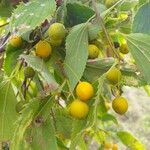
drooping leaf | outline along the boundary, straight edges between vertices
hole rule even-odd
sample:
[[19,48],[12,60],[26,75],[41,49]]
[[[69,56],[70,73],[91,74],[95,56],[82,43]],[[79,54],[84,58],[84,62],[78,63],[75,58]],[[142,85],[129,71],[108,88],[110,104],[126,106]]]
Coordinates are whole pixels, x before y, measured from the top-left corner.
[[32,128],[32,132],[31,136],[33,137],[33,140],[31,144],[30,144],[32,149],[35,150],[42,150],[40,149],[48,150],[46,149],[58,150],[57,143],[56,135],[55,134],[55,130],[52,119],[49,117],[51,116],[49,116],[46,121],[42,123],[39,127],[37,126],[38,127],[34,127]]
[[17,49],[19,50],[7,51],[6,52],[6,57],[4,62],[4,66],[3,66],[5,73],[9,76],[10,76],[14,69],[16,65],[17,61],[17,60],[19,57],[19,55],[24,51],[21,49]]
[[66,7],[67,7],[67,18],[68,24],[70,24],[72,26],[79,24],[84,23],[91,17],[94,15],[94,11],[90,8],[84,5],[77,3],[68,3]]
[[16,102],[16,97],[12,88],[11,81],[7,81],[3,80],[0,79],[0,141],[9,141],[12,136],[12,135],[14,131],[14,123],[17,118],[17,114],[15,108],[17,101]]
[[21,55],[20,57],[24,59],[25,59],[25,60],[28,64],[30,66],[34,69],[40,73],[41,73],[41,74],[45,80],[46,80],[49,85],[51,85],[52,88],[55,89],[59,86],[58,85],[49,71],[43,60],[38,57],[29,55]]
[[119,124],[118,123],[117,119],[112,115],[110,114],[104,114],[103,116],[102,114],[101,120],[105,122],[106,121],[111,121],[115,123],[115,124]]
[[88,33],[87,24],[80,24],[76,26],[75,26],[70,33],[67,38],[66,43],[66,56],[64,64],[64,68],[69,79],[70,86],[71,90],[73,90],[75,86],[82,76],[85,68],[88,56]]
[[26,3],[20,3],[16,9],[15,9],[13,14],[11,18],[11,31],[12,31],[17,28],[17,31],[21,34],[22,34],[28,31],[32,30],[41,25],[41,23],[43,23],[45,19],[49,19],[54,13],[56,9],[56,4],[55,0],[43,0],[45,1],[37,0],[31,0],[30,2]]
[[36,99],[32,99],[30,103],[26,105],[18,119],[15,123],[16,125],[15,131],[11,142],[10,149],[13,150],[18,150],[23,149],[23,148],[25,144],[25,140],[24,136],[27,129],[31,124],[31,123],[33,120],[35,114],[38,109],[39,105],[39,101]]
[[134,19],[132,27],[133,27],[133,32],[136,33],[141,33],[150,34],[150,27],[149,29],[150,24],[150,20],[147,18],[150,18],[150,2],[145,4],[138,10],[138,11],[135,16]]
[[84,75],[83,75],[85,79],[92,82],[96,81],[99,77],[105,73],[111,68],[114,63],[115,62],[113,58],[109,58],[107,59],[100,59],[92,60],[88,61],[86,68],[84,72]]
[[146,150],[144,146],[138,139],[134,137],[131,133],[123,131],[121,131],[117,133],[117,135],[120,139],[124,145],[125,145],[133,150]]
[[131,34],[126,36],[126,37],[128,44],[129,49],[139,68],[141,72],[141,73],[144,77],[148,84],[150,83],[150,75],[149,77],[150,71],[150,64],[149,66],[150,62],[150,36],[148,35],[137,33],[135,34]]

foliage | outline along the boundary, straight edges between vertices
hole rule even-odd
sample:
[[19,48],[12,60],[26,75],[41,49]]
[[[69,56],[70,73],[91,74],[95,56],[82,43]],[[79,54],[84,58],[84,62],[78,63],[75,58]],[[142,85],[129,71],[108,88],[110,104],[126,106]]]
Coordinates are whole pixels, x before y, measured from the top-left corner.
[[[150,42],[149,29],[150,23],[148,18],[150,13],[149,13],[150,2],[143,0],[133,0],[129,2],[126,0],[112,1],[108,4],[107,0],[88,1],[84,0],[43,0],[31,0],[15,4],[10,1],[1,1],[0,2],[0,15],[11,22],[0,25],[3,31],[3,35],[0,40],[0,102],[0,142],[3,146],[4,150],[8,144],[11,150],[23,150],[27,149],[36,150],[47,150],[50,148],[54,150],[60,149],[62,150],[89,149],[92,140],[97,142],[99,149],[104,149],[104,145],[110,141],[117,143],[120,150],[121,142],[128,148],[132,150],[144,150],[146,149],[141,142],[130,133],[124,130],[120,125],[116,114],[110,111],[113,99],[122,95],[122,90],[123,86],[131,86],[138,87],[150,85]],[[73,101],[79,97],[76,93],[76,85],[82,81],[90,82],[94,90],[94,96],[86,100],[86,104],[89,108],[88,116],[81,119],[74,118],[70,113],[70,106]],[[35,50],[37,44],[40,40],[44,40],[48,43],[54,42],[59,43],[51,45],[52,49],[52,55],[44,58],[37,56]],[[57,39],[52,39],[53,31],[48,35],[48,28],[55,22],[61,23],[65,26],[59,24],[64,32],[62,38],[58,41],[54,41]],[[118,68],[120,74],[119,76],[120,80],[116,80],[115,84],[111,84],[110,80],[107,77],[108,72],[114,67]],[[15,48],[10,45],[9,40],[15,34],[23,39],[23,43],[20,48]],[[99,54],[97,58],[91,59],[88,56],[88,44],[96,45]],[[34,68],[35,73],[34,77],[28,78],[24,75],[24,71],[27,66]],[[122,43],[126,45],[129,51],[126,55],[122,54],[119,48]],[[18,115],[15,109],[18,102],[23,102],[22,109]],[[56,33],[57,35],[61,31],[58,26]],[[83,87],[82,91],[86,94],[87,90]],[[109,76],[116,78],[115,74]],[[73,112],[77,114],[80,117],[78,112]]]

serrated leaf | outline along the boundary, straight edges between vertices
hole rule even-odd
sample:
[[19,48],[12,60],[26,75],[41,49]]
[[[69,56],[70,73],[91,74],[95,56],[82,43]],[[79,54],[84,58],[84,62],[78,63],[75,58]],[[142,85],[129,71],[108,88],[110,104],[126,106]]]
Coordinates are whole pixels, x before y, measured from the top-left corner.
[[126,36],[126,37],[128,44],[129,49],[139,68],[141,72],[148,84],[150,83],[150,75],[149,77],[150,71],[150,64],[149,66],[150,62],[150,36],[148,35],[137,33],[133,34],[131,34]]
[[17,49],[19,50],[7,51],[6,52],[6,57],[4,62],[4,66],[3,66],[5,73],[9,76],[10,76],[14,69],[16,65],[17,61],[17,60],[19,56],[23,51],[22,49]]
[[88,31],[87,24],[81,24],[76,26],[75,26],[70,33],[67,38],[66,43],[66,56],[64,64],[64,68],[67,75],[68,76],[71,90],[73,91],[73,90],[77,83],[79,81],[83,74],[84,70],[85,69],[88,56]]
[[105,59],[100,59],[92,60],[92,61],[90,60],[87,64],[86,68],[84,72],[84,75],[83,75],[85,79],[91,82],[92,82],[96,81],[99,77],[105,73],[111,68],[114,63],[115,62],[113,58],[109,58]]
[[49,71],[46,65],[43,60],[36,56],[28,55],[21,55],[20,57],[24,59],[25,59],[25,60],[28,64],[30,66],[34,69],[40,73],[41,73],[41,74],[45,80],[46,80],[49,85],[51,85],[52,88],[55,89],[59,86],[58,85],[54,79],[54,78]]
[[24,140],[24,135],[27,129],[31,123],[34,117],[35,113],[37,110],[39,106],[39,101],[36,99],[32,99],[30,103],[26,105],[22,112],[21,116],[18,119],[15,124],[16,124],[16,126],[14,134],[11,142],[10,149],[13,150],[18,150],[23,149],[25,141],[24,142],[25,138]]
[[150,34],[150,27],[149,29],[150,24],[150,20],[147,18],[150,18],[150,2],[148,3],[147,3],[140,8],[136,14],[134,18],[133,25],[132,24],[133,30],[132,28],[133,32],[137,33],[141,33]]
[[31,0],[30,2],[26,3],[20,3],[16,9],[14,11],[13,16],[12,14],[10,25],[11,23],[11,31],[14,31],[16,29],[21,34],[22,34],[28,31],[32,30],[41,25],[41,23],[43,23],[45,19],[47,19],[51,18],[54,13],[56,9],[56,4],[55,0],[43,0],[45,1],[37,0]]
[[55,134],[55,127],[54,129],[52,118],[51,120],[50,115],[44,123],[41,123],[43,124],[39,127],[34,127],[32,128],[32,132],[31,136],[33,137],[33,140],[31,144],[30,145],[33,150],[39,150],[43,149],[46,150],[50,149],[54,150],[58,150],[57,144],[57,140]]
[[1,80],[0,83],[0,141],[9,141],[11,138],[13,134],[14,130],[14,122],[17,118],[17,114],[15,108],[17,101],[16,102],[16,97],[12,88],[11,81],[9,81]]
[[117,135],[120,139],[124,145],[125,145],[133,150],[146,150],[143,144],[136,138],[130,133],[125,131],[121,131],[117,133]]
[[86,22],[89,18],[93,16],[95,13],[92,9],[84,5],[77,3],[69,3],[65,6],[67,7],[67,21],[68,21],[67,23],[72,26]]

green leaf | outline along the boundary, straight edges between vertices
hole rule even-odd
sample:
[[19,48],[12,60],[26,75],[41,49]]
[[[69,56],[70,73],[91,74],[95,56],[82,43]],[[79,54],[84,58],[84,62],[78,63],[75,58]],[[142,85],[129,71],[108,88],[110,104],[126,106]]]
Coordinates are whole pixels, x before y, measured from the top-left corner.
[[15,124],[16,126],[14,134],[11,142],[10,149],[13,150],[18,150],[23,149],[24,145],[25,145],[24,136],[25,133],[27,129],[31,124],[31,123],[33,120],[35,114],[39,106],[39,101],[36,99],[32,99],[30,103],[26,105],[22,112],[22,113],[18,119]]
[[21,55],[20,57],[24,59],[25,59],[25,60],[28,64],[30,66],[34,69],[40,73],[41,73],[41,74],[45,80],[46,80],[48,84],[50,84],[53,89],[55,89],[59,86],[58,85],[54,79],[54,78],[49,71],[46,65],[43,60],[36,56],[28,55]]
[[85,69],[88,56],[88,28],[87,24],[81,24],[76,26],[75,26],[70,33],[67,38],[66,43],[66,56],[64,64],[64,68],[69,79],[70,87],[72,92],[77,83],[79,81],[83,74],[84,70]]
[[125,145],[133,150],[146,150],[143,144],[130,133],[129,132],[121,131],[117,133],[117,135],[120,139],[124,145]]
[[147,82],[148,83],[150,83],[150,75],[149,77],[150,71],[150,64],[149,66],[150,62],[150,36],[148,35],[138,33],[136,34],[131,34],[126,36],[126,37],[128,44],[129,49],[139,68],[142,74]]
[[54,128],[52,119],[49,117],[51,116],[49,116],[46,121],[42,123],[39,127],[37,126],[38,127],[33,127],[31,133],[32,131],[31,137],[33,137],[33,140],[31,144],[30,144],[32,149],[35,150],[42,150],[40,149],[48,150],[49,148],[53,150],[58,150],[57,144],[57,140],[55,134],[55,128]]
[[10,0],[1,0],[0,3],[0,11],[1,9],[0,13],[0,17],[10,17],[11,15],[11,14],[13,7],[12,8]]
[[84,75],[83,75],[85,79],[91,82],[92,82],[96,81],[99,77],[105,73],[111,68],[114,63],[115,62],[113,58],[109,58],[105,59],[100,59],[92,60],[88,61],[87,66],[84,72]]
[[90,8],[84,5],[77,3],[68,3],[66,7],[67,7],[67,17],[68,25],[69,23],[71,27],[72,26],[83,23],[85,22],[95,14],[93,10]]
[[106,122],[107,121],[111,121],[115,123],[115,124],[119,124],[118,123],[117,119],[112,115],[110,114],[104,114],[103,116],[102,114],[101,120]]
[[41,23],[43,23],[45,19],[47,19],[51,18],[54,13],[56,9],[56,4],[55,0],[43,0],[45,1],[37,0],[31,0],[30,2],[26,3],[20,3],[16,9],[14,11],[13,16],[12,14],[10,25],[11,23],[11,31],[17,29],[20,34],[22,34],[28,31],[32,30],[41,25]]
[[10,76],[14,69],[17,63],[17,60],[19,56],[23,51],[22,49],[17,49],[19,50],[6,51],[6,57],[4,62],[4,66],[3,66],[5,73],[9,76]]
[[17,114],[15,108],[17,101],[16,102],[16,97],[12,88],[11,81],[7,81],[3,80],[0,79],[1,80],[0,83],[0,141],[9,141],[13,134],[14,130],[14,122],[15,122],[17,118]]
[[134,18],[133,25],[132,24],[133,29],[133,32],[137,33],[141,33],[150,34],[150,27],[149,29],[150,24],[150,20],[147,18],[150,18],[150,2],[146,4],[141,7],[136,14]]

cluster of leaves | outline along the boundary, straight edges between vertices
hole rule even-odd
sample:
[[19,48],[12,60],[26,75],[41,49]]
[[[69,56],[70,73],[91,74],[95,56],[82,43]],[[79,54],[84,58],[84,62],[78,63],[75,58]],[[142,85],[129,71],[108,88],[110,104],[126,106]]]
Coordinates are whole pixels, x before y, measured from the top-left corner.
[[[124,85],[137,87],[142,86],[149,85],[150,81],[150,71],[149,67],[150,57],[150,37],[149,18],[150,3],[145,0],[133,0],[129,2],[128,0],[121,0],[117,1],[111,6],[107,7],[105,1],[65,0],[57,6],[55,0],[31,0],[26,3],[21,2],[13,11],[9,24],[5,27],[12,35],[16,34],[22,37],[24,40],[23,46],[15,50],[7,50],[7,46],[0,59],[4,58],[4,63],[1,69],[0,74],[0,141],[3,147],[9,146],[11,150],[29,149],[38,150],[44,149],[46,150],[50,148],[56,150],[59,148],[62,150],[79,148],[80,149],[87,149],[93,139],[99,144],[99,149],[103,149],[103,145],[108,141],[116,142],[120,141],[129,148],[135,150],[145,150],[144,146],[131,134],[118,127],[118,123],[115,116],[109,113],[106,108],[105,103],[107,101],[111,102],[112,97],[111,86],[107,81],[105,75],[108,70],[119,62],[123,76],[121,82],[120,88]],[[74,98],[74,89],[80,80],[85,80],[93,83],[95,91],[95,95],[88,103],[90,107],[90,111],[87,118],[80,120],[75,119],[69,115],[67,107]],[[47,39],[47,28],[54,22],[62,22],[68,30],[68,34],[64,42],[61,46],[53,48],[52,57],[48,60],[44,60],[36,56],[34,52],[35,44],[41,39]],[[127,41],[130,53],[126,56],[120,56],[120,53],[114,49],[117,52],[113,54],[111,44],[113,39],[109,38],[109,34],[113,31],[119,37],[124,37]],[[92,60],[88,60],[88,45],[91,41],[97,44],[102,51],[102,57]],[[29,80],[24,77],[24,66],[31,66],[36,72],[34,78]],[[6,3],[0,1],[0,8],[6,9],[0,15],[3,17],[9,17],[13,6],[5,7]],[[19,100],[25,102],[21,114],[17,114],[15,108]],[[125,19],[118,19],[119,14],[125,13],[128,17]],[[120,61],[120,57],[124,57],[124,62]],[[111,57],[108,57],[107,52],[111,52]],[[0,47],[5,45],[2,40]],[[115,127],[110,129],[109,125]],[[117,57],[112,57],[117,53]],[[118,91],[114,88],[114,93]]]

